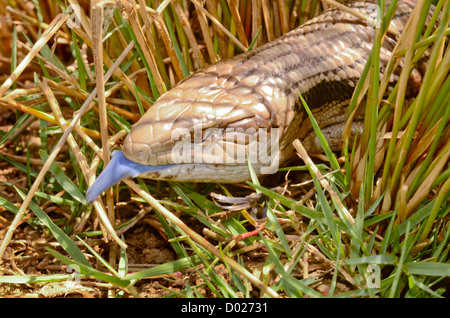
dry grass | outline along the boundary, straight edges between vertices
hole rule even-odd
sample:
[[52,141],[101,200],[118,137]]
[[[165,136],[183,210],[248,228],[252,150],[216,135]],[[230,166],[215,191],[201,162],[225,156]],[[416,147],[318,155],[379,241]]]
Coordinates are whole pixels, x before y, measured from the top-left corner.
[[[107,191],[105,201],[97,200],[93,207],[87,205],[83,194],[99,170],[108,163],[111,149],[118,147],[132,125],[158,97],[192,72],[208,64],[231,57],[282,35],[334,3],[330,1],[264,0],[102,1],[61,3],[50,1],[11,2],[0,0],[0,34],[2,38],[0,49],[0,110],[13,109],[13,122],[6,133],[0,134],[0,154],[6,165],[27,176],[25,183],[3,181],[4,190],[14,199],[0,198],[3,211],[0,231],[3,284],[64,281],[73,276],[56,271],[39,276],[27,275],[21,268],[26,258],[16,257],[8,248],[16,239],[18,227],[25,222],[42,232],[48,231],[63,249],[48,248],[46,255],[59,264],[78,266],[85,284],[93,277],[109,284],[106,288],[110,293],[136,297],[143,291],[134,285],[150,278],[173,280],[172,273],[180,271],[185,275],[182,289],[168,288],[172,297],[236,297],[283,296],[288,297],[329,295],[383,297],[438,297],[447,291],[440,287],[450,273],[448,263],[449,237],[450,137],[449,125],[450,51],[447,46],[449,1],[437,1],[437,11],[442,14],[435,26],[418,33],[422,26],[427,1],[419,1],[408,29],[402,35],[385,77],[380,82],[378,76],[377,46],[353,97],[350,113],[367,97],[364,135],[350,154],[343,150],[342,159],[327,151],[324,162],[316,166],[298,143],[296,149],[307,165],[293,168],[310,171],[315,188],[299,192],[288,175],[279,186],[285,189],[283,195],[260,186],[256,178],[249,186],[195,185],[125,180],[125,186]],[[137,213],[145,200],[153,209],[158,229],[171,245],[178,260],[129,274],[127,251],[131,248],[126,238],[117,234],[120,228],[138,222],[146,213]],[[250,208],[242,208],[232,218],[210,198],[211,190],[230,197],[232,192],[250,195],[254,192],[267,196],[268,221],[261,224],[251,216]],[[406,99],[410,71],[422,57],[427,54],[428,64],[417,97],[412,101]],[[39,126],[38,137],[41,150],[33,152],[17,147],[27,129],[35,121]],[[404,67],[398,84],[391,94],[386,95],[387,79],[401,59]],[[138,215],[125,220],[118,215],[118,209],[125,204]],[[396,29],[377,29],[377,44],[389,32],[395,34]],[[187,277],[190,270],[202,279],[196,287]],[[134,196],[118,204],[118,193],[128,192]],[[70,6],[83,8],[77,18],[66,9]],[[213,270],[223,263],[229,276],[218,274]],[[106,242],[108,250],[101,255],[95,251]],[[257,229],[260,235],[245,237],[249,229]],[[92,267],[93,259],[103,267]],[[80,237],[96,237],[95,242]],[[56,209],[57,215],[49,214],[51,208]],[[194,224],[203,224],[201,232]]]

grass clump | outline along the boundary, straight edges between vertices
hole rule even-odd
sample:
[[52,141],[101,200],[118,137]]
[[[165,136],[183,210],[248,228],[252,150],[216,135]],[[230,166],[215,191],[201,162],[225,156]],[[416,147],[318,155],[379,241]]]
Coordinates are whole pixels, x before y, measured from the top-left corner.
[[[183,184],[145,180],[128,180],[107,192],[105,202],[87,206],[83,195],[97,172],[108,163],[110,153],[157,98],[192,72],[210,63],[225,59],[272,40],[316,15],[334,1],[225,1],[219,0],[94,2],[88,5],[76,1],[12,3],[0,0],[0,11],[3,19],[1,55],[0,108],[8,129],[0,133],[1,169],[13,169],[15,175],[25,179],[1,179],[1,284],[9,287],[0,289],[6,295],[38,296],[42,285],[81,278],[81,286],[92,288],[81,292],[85,296],[146,297],[442,297],[448,296],[449,257],[449,189],[450,185],[449,90],[450,52],[448,46],[449,1],[435,1],[435,13],[426,25],[427,1],[419,1],[408,27],[402,34],[383,78],[378,77],[380,40],[386,35],[396,0],[382,12],[382,22],[376,32],[374,49],[352,99],[349,115],[367,99],[364,131],[358,143],[343,147],[342,157],[330,151],[325,140],[321,139],[326,154],[313,162],[298,140],[293,144],[304,165],[280,169],[288,172],[276,189],[262,186],[257,178],[244,185]],[[159,249],[141,245],[158,236],[157,247],[166,246],[170,251],[168,259],[149,267],[137,262],[145,252]],[[415,100],[406,99],[411,71],[425,56],[428,62]],[[388,79],[401,60],[402,68],[398,84],[388,93]],[[309,174],[306,190],[300,190],[293,182],[302,169]],[[35,243],[25,229],[30,229],[39,237]],[[23,252],[15,245],[25,236]],[[53,267],[37,265],[36,260],[50,262]],[[266,213],[266,218],[258,219],[254,216],[257,211]],[[33,149],[29,142],[33,137],[39,147]],[[75,270],[75,274],[66,270],[66,265]]]

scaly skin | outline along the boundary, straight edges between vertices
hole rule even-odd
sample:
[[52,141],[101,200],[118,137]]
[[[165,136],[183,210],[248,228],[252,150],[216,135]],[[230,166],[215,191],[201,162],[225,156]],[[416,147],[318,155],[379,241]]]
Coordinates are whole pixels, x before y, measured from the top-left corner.
[[[87,196],[90,203],[103,191],[124,178],[139,175],[145,178],[176,181],[233,183],[250,179],[248,160],[257,174],[274,173],[280,165],[295,154],[291,143],[298,137],[308,152],[321,152],[309,119],[300,102],[299,93],[304,97],[332,149],[340,150],[342,130],[347,118],[348,104],[366,63],[373,44],[374,27],[350,14],[334,8],[325,12],[284,36],[251,51],[209,66],[194,73],[162,96],[158,100],[136,124],[124,142],[123,152],[116,156],[89,190]],[[399,1],[391,26],[401,33],[414,7],[414,0]],[[389,33],[382,43],[380,58],[380,76],[384,71],[397,39]],[[365,2],[353,2],[348,6],[375,20],[377,12],[377,5]],[[392,83],[398,78],[394,73]],[[353,128],[356,134],[357,122]]]
[[[342,129],[347,117],[348,104],[372,47],[374,27],[339,9],[331,9],[278,39],[251,51],[212,65],[193,74],[161,97],[138,122],[125,140],[123,151],[127,159],[145,165],[158,165],[177,164],[168,169],[153,171],[143,176],[148,178],[179,181],[210,182],[237,182],[250,179],[246,157],[250,147],[244,142],[228,154],[227,161],[223,160],[223,150],[236,135],[231,136],[230,130],[240,128],[247,132],[247,138],[262,138],[258,129],[268,133],[278,127],[278,148],[272,153],[276,168],[292,155],[292,141],[298,137],[309,152],[321,151],[313,133],[310,122],[300,103],[298,92],[302,94],[333,148],[339,148]],[[391,24],[401,32],[413,8],[409,3],[401,1]],[[183,145],[197,146],[192,151],[184,153],[182,161],[172,155],[177,154],[174,148],[178,140],[175,131],[181,131],[192,140]],[[390,58],[396,39],[389,35],[384,41],[381,50],[381,73]],[[375,4],[356,2],[350,6],[375,20],[377,10]],[[261,168],[268,165],[257,158],[252,164],[257,173],[262,173]],[[219,128],[216,132],[206,131],[210,128]],[[248,128],[254,128],[257,132],[248,132]],[[216,147],[215,153],[208,147]],[[199,154],[203,154],[202,158],[196,158]]]

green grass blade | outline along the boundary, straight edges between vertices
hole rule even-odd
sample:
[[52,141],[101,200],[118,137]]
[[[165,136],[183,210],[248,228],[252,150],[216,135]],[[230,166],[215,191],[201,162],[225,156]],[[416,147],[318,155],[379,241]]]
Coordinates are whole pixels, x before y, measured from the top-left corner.
[[257,40],[261,32],[262,28],[262,26],[260,26],[257,31],[256,34],[252,40],[247,50],[247,52],[251,51]]
[[450,264],[446,263],[428,262],[424,261],[422,262],[412,262],[403,264],[403,269],[412,274],[419,275],[433,276],[450,277]]
[[117,271],[93,248],[90,246],[85,242],[78,237],[78,238],[84,245],[95,258],[112,273],[117,277],[121,277]]
[[95,278],[115,285],[124,288],[130,286],[130,281],[113,276],[109,274],[106,274],[82,263],[76,262],[65,256],[59,253],[58,252],[47,247],[47,251],[55,257],[67,265],[74,265],[79,267],[81,273]]
[[50,274],[52,275],[38,276],[27,275],[13,276],[5,275],[0,277],[0,283],[7,284],[24,284],[45,283],[66,281],[78,274]]
[[281,277],[279,284],[279,287],[281,287],[288,293],[289,297],[303,297],[303,293],[311,297],[318,298],[324,297],[322,295],[301,281],[296,279],[288,274],[284,269],[284,267],[279,258],[279,257],[273,248],[271,243],[264,238],[264,236],[260,235],[268,251],[270,258],[275,265],[277,271]]
[[189,71],[183,56],[181,52],[180,47],[178,44],[178,42],[174,33],[172,23],[168,13],[167,10],[164,10],[163,15],[164,15],[164,19],[167,25],[167,29],[169,33],[170,38],[171,38],[175,53],[180,64],[182,70],[185,77],[189,76]]
[[[75,244],[59,227],[55,225],[51,219],[37,204],[32,201],[31,200],[29,206],[42,223],[45,224],[52,233],[55,238],[61,245],[64,249],[77,263],[82,264],[87,267],[91,267],[89,263],[79,248]],[[16,190],[21,197],[25,200],[25,194],[16,187],[15,188]]]
[[405,223],[407,224],[407,229],[406,233],[401,249],[401,254],[396,267],[393,274],[393,281],[390,288],[389,294],[389,298],[399,297],[400,293],[400,289],[399,287],[402,276],[401,274],[402,272],[402,267],[408,255],[410,248],[407,243],[408,243],[410,224],[409,220]]
[[288,242],[283,230],[274,213],[271,207],[269,205],[267,208],[267,217],[270,223],[265,226],[269,228],[271,224],[274,228],[278,238],[280,241],[282,247],[289,258],[292,258],[292,253]]
[[147,269],[137,272],[129,274],[123,279],[132,280],[147,278],[175,273],[181,271],[188,269],[197,265],[202,262],[198,256],[190,256],[192,257],[187,257],[166,263]]
[[[140,115],[143,116],[145,114],[145,110],[143,106],[142,102],[140,98],[136,98],[136,102],[137,102]],[[138,87],[134,81],[131,83],[133,84],[133,88],[135,93],[135,96],[140,96],[140,91],[139,93]]]
[[[80,190],[64,172],[57,164],[53,162],[50,167],[50,170],[52,174],[64,190],[76,200],[82,204],[87,206],[87,202],[85,196]],[[40,150],[40,154],[43,161],[46,162],[49,156],[44,150]]]
[[87,71],[83,62],[81,52],[78,46],[78,41],[79,39],[75,33],[73,29],[71,29],[72,41],[73,45],[72,46],[75,53],[75,55],[77,63],[78,76],[80,88],[84,91],[88,90],[87,89],[86,80],[87,76]]
[[313,116],[306,102],[300,93],[299,91],[298,93],[301,101],[308,115],[315,133],[316,133],[317,137],[318,138],[323,149],[332,166],[333,170],[338,171],[336,175],[339,179],[343,181],[344,180],[344,176],[340,170],[340,166],[334,154],[328,144],[325,137],[323,135],[317,122]]
[[[261,186],[247,182],[251,186],[260,191],[264,194],[273,199],[278,201],[282,204],[291,209],[309,218],[317,221],[323,224],[327,224],[327,221],[323,214],[323,213],[318,212],[304,206],[291,199],[284,196]],[[341,220],[335,220],[337,227],[342,230],[346,230],[346,227]]]
[[329,230],[333,238],[334,243],[336,247],[340,241],[340,237],[333,213],[332,209],[327,200],[324,193],[323,189],[313,171],[311,169],[310,173],[313,178],[313,180],[318,197],[318,203],[320,206],[326,219]]
[[30,115],[28,114],[23,114],[16,122],[12,128],[4,135],[0,141],[0,146],[4,144],[16,131],[18,129],[30,118]]
[[37,178],[37,173],[34,171],[28,169],[27,166],[20,163],[14,160],[2,155],[0,155],[0,159],[4,160],[4,161],[8,162],[14,166],[19,170],[23,172],[28,175],[28,174],[35,178],[36,176]]
[[[128,260],[126,251],[124,248],[120,248],[120,255],[118,267],[118,276],[124,278],[128,273]],[[123,236],[121,240],[125,241]]]
[[396,256],[387,254],[383,255],[379,254],[380,255],[366,256],[365,256],[357,258],[350,258],[343,261],[345,264],[350,265],[370,264],[374,264],[393,265],[396,260]]

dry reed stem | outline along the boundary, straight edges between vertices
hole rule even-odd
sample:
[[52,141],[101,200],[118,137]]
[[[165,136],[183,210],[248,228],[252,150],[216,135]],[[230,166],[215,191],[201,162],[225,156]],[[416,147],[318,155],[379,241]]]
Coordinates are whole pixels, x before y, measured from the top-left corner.
[[[34,195],[49,169],[52,162],[53,162],[67,140],[69,135],[87,110],[97,94],[97,88],[94,88],[90,95],[83,104],[57,143],[54,147],[48,158],[32,185],[28,193],[20,207],[4,238],[0,247],[0,258],[2,258],[15,230],[18,226]],[[121,240],[117,236],[108,220],[99,212],[100,219],[106,225],[114,239],[121,247],[126,248],[126,244]],[[104,76],[104,80],[107,81],[123,61],[127,54],[122,54],[115,62]],[[101,207],[98,207],[98,201],[97,204],[97,212],[101,211]],[[65,19],[67,19],[66,15]]]
[[[376,25],[377,21],[374,20],[370,18],[358,11],[340,3],[336,1],[332,0],[321,0],[332,6],[340,9],[341,10],[351,14],[360,19],[374,26]],[[398,37],[400,35],[399,31],[393,26],[391,24],[388,28],[388,32]]]
[[[16,155],[8,153],[0,152],[1,155],[9,158],[17,162],[26,163],[29,161],[31,165],[38,166],[42,166],[44,163],[42,159],[38,158],[28,158],[25,156]],[[68,162],[56,161],[54,162],[59,166],[63,167],[68,168],[72,167],[72,164]]]
[[[261,2],[258,0],[252,0],[252,38],[255,39],[257,35],[258,29],[259,31],[262,26],[261,17]],[[256,38],[254,47],[258,47],[259,45],[260,40]],[[260,34],[259,37],[261,36]]]
[[278,12],[279,10],[281,29],[283,35],[289,31],[288,25],[288,21],[286,12],[285,1],[283,0],[279,0],[277,1],[278,7]]
[[[91,26],[93,31],[92,36],[92,44],[94,63],[96,78],[97,97],[99,121],[104,165],[107,166],[110,161],[109,150],[109,144],[108,121],[107,117],[105,92],[103,67],[104,63],[103,58],[104,54],[103,45],[103,32],[104,2],[101,0],[95,0],[91,5],[91,10],[92,14],[91,19]],[[103,220],[103,224],[109,227],[109,232],[113,235],[117,235],[111,225],[115,223],[115,216],[114,207],[115,207],[112,194],[112,189],[108,189],[106,192],[108,218],[108,222]],[[114,250],[113,246],[110,254],[110,262],[114,267],[115,261],[115,257],[111,257],[114,253]],[[102,210],[100,210],[99,215],[104,218]]]
[[[218,43],[218,55],[222,58],[227,58],[227,49],[226,36],[223,32],[221,28],[215,24],[213,24],[212,29],[217,39]],[[219,21],[219,15],[218,15],[216,2],[220,0],[206,0],[206,6],[207,10]],[[202,17],[203,23],[207,26],[208,24],[206,18],[207,17],[196,8],[197,13],[198,11],[199,18]],[[204,34],[202,30],[204,41],[208,41],[208,38],[212,38],[209,32]]]
[[189,22],[182,8],[178,2],[174,1],[172,5],[180,20],[193,53],[195,61],[198,63],[197,68],[202,68],[206,66],[206,62],[198,44]]
[[[159,92],[162,93],[166,91],[165,86],[159,72],[158,71],[154,55],[152,53],[148,48],[149,47],[147,41],[144,36],[142,27],[139,24],[139,19],[137,15],[136,8],[133,8],[129,2],[130,1],[122,0],[121,1],[128,15],[128,20],[131,26],[136,37],[137,41],[142,49],[142,51],[149,66],[155,81],[156,86]],[[129,88],[128,84],[127,86],[132,93],[134,90],[132,84]],[[138,96],[135,97],[138,98]],[[145,101],[145,99],[142,100]]]
[[[29,22],[33,25],[34,25],[38,26],[44,30],[45,30],[49,28],[49,24],[48,24],[44,22],[40,22],[39,20],[28,15],[19,10],[17,10],[9,6],[7,6],[4,12],[7,11],[12,13]],[[70,39],[67,33],[59,29],[57,32],[57,35],[67,40],[69,40]]]
[[[62,128],[63,132],[67,130],[67,122],[64,118],[59,105],[55,96],[50,88],[48,79],[44,78],[40,84],[43,93],[46,98],[58,124]],[[88,182],[88,175],[87,173],[89,168],[85,157],[82,153],[78,145],[75,140],[74,136],[70,134],[68,137],[67,141],[75,156],[82,172],[85,178],[86,182]]]
[[[213,42],[209,33],[209,29],[207,21],[205,12],[202,9],[202,5],[195,1],[192,3],[194,3],[197,13],[200,26],[206,46],[207,50],[210,60],[211,63],[215,63],[219,60],[215,52]],[[214,26],[220,29],[217,25]]]
[[185,77],[181,66],[175,51],[172,40],[167,29],[163,19],[161,16],[157,16],[153,21],[155,26],[158,31],[161,38],[165,47],[166,51],[169,56],[171,63],[179,81]]
[[[67,82],[77,85],[78,84],[76,78],[65,72],[45,58],[38,52],[38,53],[34,56],[39,58],[44,63],[45,67],[56,73],[59,76]],[[32,48],[27,44],[21,43],[23,42],[18,42],[18,47],[22,48],[30,52],[31,52]]]
[[229,9],[235,25],[239,40],[244,46],[248,48],[249,45],[242,22],[239,12],[238,8],[238,4],[237,0],[227,0]]
[[[86,34],[90,41],[92,38],[92,33],[91,24],[88,18],[83,10],[80,10],[80,16],[77,17],[80,22],[80,25]],[[77,0],[68,0],[71,6],[78,7],[82,7]]]
[[[32,108],[24,105],[20,102],[15,101],[8,98],[4,98],[0,97],[0,108],[5,108],[17,110],[24,113],[27,113],[35,117],[57,125],[57,121],[54,116],[51,115],[37,109]],[[84,132],[91,137],[95,138],[99,138],[100,134],[96,131],[85,127],[80,127]]]
[[2,97],[5,93],[13,84],[33,59],[49,40],[59,29],[66,21],[70,17],[66,14],[60,14],[50,23],[49,27],[45,30],[40,38],[35,43],[30,51],[2,85],[0,88],[0,97]]
[[267,35],[267,41],[269,42],[273,40],[274,40],[275,37],[273,31],[273,25],[270,18],[269,10],[267,2],[267,0],[261,0],[262,8],[263,20],[264,18],[265,27]]
[[448,165],[450,156],[450,141],[447,141],[446,145],[443,148],[440,155],[438,155],[431,165],[433,167],[429,174],[421,183],[419,187],[407,204],[405,212],[405,218],[409,217],[427,197],[430,193],[431,187],[444,168]]
[[247,52],[247,47],[243,45],[240,41],[225,28],[215,17],[199,4],[197,0],[191,0],[199,10],[203,13],[215,24],[236,44],[243,52]]

